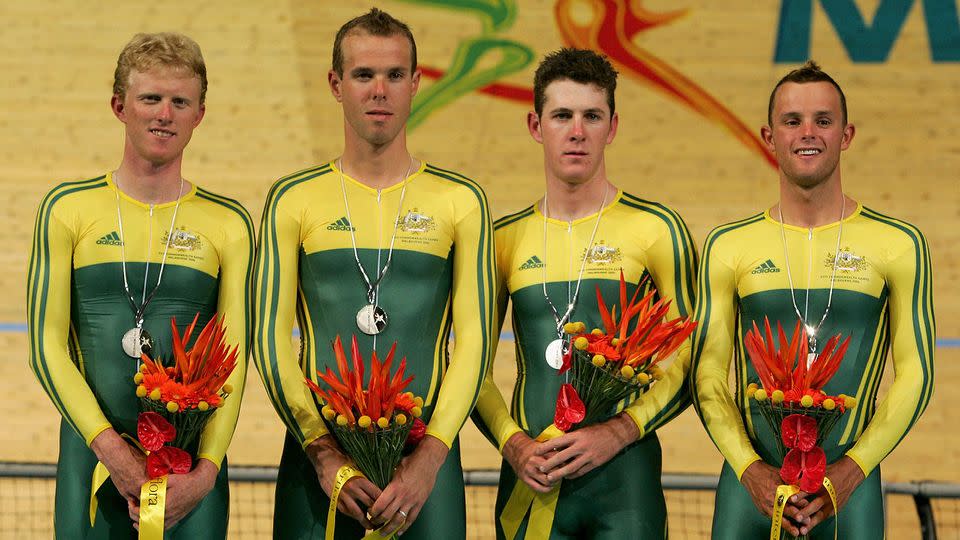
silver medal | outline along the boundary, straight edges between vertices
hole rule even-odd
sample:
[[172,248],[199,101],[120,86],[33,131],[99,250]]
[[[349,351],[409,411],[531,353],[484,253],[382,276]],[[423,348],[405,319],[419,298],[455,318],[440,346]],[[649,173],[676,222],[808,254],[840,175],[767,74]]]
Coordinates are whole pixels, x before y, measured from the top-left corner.
[[372,304],[367,304],[358,311],[356,319],[358,328],[364,333],[368,335],[375,335],[381,333],[386,327],[388,320],[386,313],[380,306],[376,306]]
[[565,354],[565,342],[561,339],[555,339],[549,343],[545,350],[545,358],[548,365],[554,369],[559,370],[563,364],[563,358]]
[[121,342],[123,350],[129,357],[140,359],[142,353],[150,354],[152,349],[152,338],[148,332],[139,327],[134,327],[127,331],[123,336]]

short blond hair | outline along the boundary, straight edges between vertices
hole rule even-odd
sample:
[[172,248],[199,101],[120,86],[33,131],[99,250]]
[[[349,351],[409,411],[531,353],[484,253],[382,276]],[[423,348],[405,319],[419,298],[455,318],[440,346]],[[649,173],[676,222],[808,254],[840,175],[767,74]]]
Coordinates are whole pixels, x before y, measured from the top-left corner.
[[188,36],[173,32],[161,32],[159,33],[137,33],[125,46],[118,57],[116,69],[114,74],[113,93],[123,98],[126,92],[131,70],[146,72],[157,67],[180,69],[195,74],[201,81],[200,104],[204,104],[207,87],[207,76],[205,64],[199,45]]

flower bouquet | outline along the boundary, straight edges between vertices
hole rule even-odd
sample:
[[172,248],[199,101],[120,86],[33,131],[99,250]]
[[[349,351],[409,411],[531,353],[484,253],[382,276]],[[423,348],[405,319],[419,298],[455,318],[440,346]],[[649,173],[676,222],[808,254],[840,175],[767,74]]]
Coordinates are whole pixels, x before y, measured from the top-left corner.
[[395,342],[382,362],[378,358],[376,351],[372,352],[369,373],[365,386],[365,368],[355,335],[352,340],[351,361],[348,363],[339,335],[332,344],[339,376],[326,367],[326,373],[317,371],[317,376],[329,388],[325,390],[308,378],[304,381],[323,403],[322,413],[339,445],[369,480],[383,490],[389,483],[406,449],[412,449],[424,436],[426,427],[421,419],[423,399],[408,392],[402,392],[414,378],[404,378],[406,359],[401,359],[397,371],[391,376],[390,371],[396,348]]
[[[782,461],[780,475],[783,481],[808,493],[816,493],[824,484],[826,465],[826,455],[821,445],[846,410],[856,406],[856,399],[845,395],[829,396],[821,390],[836,372],[849,345],[849,337],[842,342],[839,334],[829,339],[819,355],[808,355],[808,344],[799,319],[794,329],[792,337],[788,342],[781,325],[777,322],[777,337],[775,342],[769,321],[765,318],[763,335],[755,323],[745,337],[745,348],[762,384],[751,383],[746,390],[747,398],[755,400],[758,409],[777,438],[777,448]],[[774,510],[773,531],[779,529],[783,510],[781,501]],[[783,537],[794,538],[783,530]]]
[[232,391],[232,386],[226,382],[236,365],[238,349],[235,345],[232,349],[225,344],[225,329],[221,321],[214,316],[202,330],[190,350],[185,349],[194,331],[199,315],[197,315],[181,337],[177,329],[175,317],[171,320],[173,357],[171,365],[164,366],[160,359],[152,359],[146,354],[141,355],[142,364],[134,379],[143,414],[151,412],[166,420],[174,431],[172,446],[184,450],[194,445],[207,422]]
[[181,336],[178,331],[175,318],[171,320],[173,360],[166,365],[158,358],[153,360],[145,353],[141,355],[142,364],[134,379],[142,411],[138,416],[137,441],[146,455],[146,471],[149,481],[141,488],[140,507],[140,539],[162,539],[166,491],[166,476],[170,474],[187,474],[193,469],[193,455],[201,432],[206,424],[232,391],[231,385],[226,382],[236,365],[239,347],[230,348],[225,342],[225,329],[220,318],[213,317],[198,335],[191,349],[186,348],[196,326],[199,313]]
[[567,431],[579,422],[585,425],[606,420],[616,404],[628,396],[641,391],[663,376],[663,371],[657,364],[674,352],[693,331],[697,323],[686,317],[664,321],[671,302],[666,299],[654,300],[657,290],[652,287],[638,302],[637,297],[649,277],[640,282],[632,298],[627,302],[626,283],[621,270],[619,296],[621,312],[618,320],[617,305],[608,310],[598,286],[596,290],[598,307],[604,328],[587,332],[583,322],[568,323],[563,329],[570,335],[573,346],[564,357],[560,373],[571,372],[570,383],[563,384],[558,396],[554,424],[562,431]]

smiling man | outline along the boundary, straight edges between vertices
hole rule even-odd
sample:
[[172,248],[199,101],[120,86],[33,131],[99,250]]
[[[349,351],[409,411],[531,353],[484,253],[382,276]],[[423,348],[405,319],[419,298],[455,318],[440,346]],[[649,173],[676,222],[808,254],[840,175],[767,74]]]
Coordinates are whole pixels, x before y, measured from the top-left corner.
[[[535,205],[496,221],[495,232],[499,277],[498,320],[501,326],[510,302],[519,375],[509,409],[488,372],[474,419],[504,456],[496,507],[498,538],[558,539],[571,538],[662,538],[666,536],[666,510],[661,484],[661,448],[655,430],[683,411],[690,402],[687,381],[689,350],[684,348],[660,382],[624,408],[609,411],[610,419],[541,443],[534,439],[553,422],[556,398],[564,377],[558,373],[560,358],[558,353],[564,322],[582,321],[590,328],[603,327],[594,291],[599,286],[607,300],[617,297],[622,269],[631,295],[643,278],[650,277],[660,296],[672,299],[669,319],[690,314],[693,302],[696,256],[688,230],[679,215],[664,205],[634,197],[616,188],[606,176],[605,148],[615,140],[619,119],[615,109],[616,72],[607,59],[589,50],[563,49],[545,56],[534,77],[534,110],[528,113],[527,126],[532,138],[542,146],[546,193]],[[558,491],[554,514],[543,520],[510,502],[517,490]]]
[[[747,329],[767,318],[789,330],[801,319],[811,348],[816,349],[837,333],[851,340],[840,368],[824,389],[827,394],[855,396],[859,405],[845,414],[823,444],[828,463],[826,474],[837,491],[839,537],[846,539],[883,539],[883,506],[879,465],[921,415],[932,395],[934,331],[930,255],[924,237],[914,226],[866,208],[842,192],[840,157],[853,141],[856,129],[848,121],[845,97],[837,82],[810,62],[780,79],[770,96],[767,124],[760,134],[779,164],[779,202],[761,214],[714,229],[706,240],[700,272],[701,283],[695,318],[701,323],[693,337],[695,405],[710,435],[726,459],[717,492],[713,537],[723,539],[757,538],[769,533],[775,490],[780,483],[776,439],[745,393],[746,385],[759,379],[740,347]],[[825,488],[814,494],[799,493],[785,511],[784,526],[794,535],[812,533],[812,538],[834,538],[834,509]],[[896,377],[883,400],[877,405],[878,385],[890,352]],[[728,380],[731,357],[735,363],[735,393],[731,395]]]
[[[115,116],[124,124],[125,144],[119,168],[88,180],[62,183],[45,197],[38,212],[28,283],[30,358],[32,368],[62,417],[55,509],[56,538],[129,538],[134,536],[142,484],[146,483],[144,455],[121,437],[135,438],[139,403],[133,378],[138,369],[142,344],[153,340],[153,353],[170,351],[170,317],[175,316],[182,329],[199,313],[201,326],[218,312],[224,317],[228,344],[238,346],[239,361],[229,381],[236,390],[207,424],[193,453],[198,457],[191,472],[169,477],[164,524],[170,538],[225,538],[229,497],[225,454],[235,428],[245,376],[248,335],[249,282],[252,270],[253,236],[251,218],[238,202],[212,194],[181,177],[184,150],[205,114],[206,69],[199,46],[188,37],[175,33],[137,34],[122,51],[117,62],[111,106]],[[97,461],[105,466],[111,478],[98,489],[90,484]],[[92,489],[98,502],[95,515],[89,515]]]
[[[375,9],[341,26],[335,40],[328,87],[343,109],[344,149],[340,158],[280,179],[272,188],[264,209],[256,273],[256,333],[255,358],[269,395],[287,430],[277,486],[274,538],[321,538],[327,529],[327,508],[338,470],[350,462],[325,425],[318,402],[304,383],[305,376],[317,382],[316,370],[335,366],[329,344],[339,335],[346,342],[355,334],[366,359],[375,348],[382,357],[396,341],[398,357],[406,357],[408,373],[416,377],[407,389],[424,398],[423,419],[427,424],[426,436],[398,468],[391,483],[382,492],[364,477],[348,480],[340,494],[337,507],[344,514],[335,523],[336,538],[360,538],[366,528],[383,527],[385,532],[401,531],[405,538],[455,539],[465,537],[465,499],[457,435],[475,403],[485,370],[494,347],[494,281],[492,225],[483,191],[472,180],[414,158],[407,149],[405,127],[420,80],[414,38],[406,25],[382,11]],[[290,341],[295,319],[302,335],[299,358]],[[452,355],[446,346],[452,330],[456,340]]]

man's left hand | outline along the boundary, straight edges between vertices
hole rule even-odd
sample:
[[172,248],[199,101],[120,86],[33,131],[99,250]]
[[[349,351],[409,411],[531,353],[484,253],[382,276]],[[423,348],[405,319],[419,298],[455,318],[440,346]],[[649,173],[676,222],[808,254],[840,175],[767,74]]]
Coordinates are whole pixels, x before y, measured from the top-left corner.
[[[865,478],[862,470],[858,464],[849,457],[845,456],[826,468],[826,477],[829,478],[835,489],[838,507],[837,512],[844,507],[853,492]],[[800,526],[800,533],[805,535],[812,531],[815,526],[835,513],[835,509],[825,488],[821,488],[818,492],[808,495],[802,491],[798,495],[799,500],[797,505],[800,509],[795,519]]]
[[427,435],[417,446],[413,453],[402,460],[390,482],[368,511],[372,523],[382,523],[381,530],[388,536],[396,532],[402,535],[415,521],[432,490],[439,470],[446,458],[449,449],[444,443],[432,436]]
[[[215,464],[207,459],[200,458],[193,470],[186,474],[169,474],[167,481],[166,501],[164,513],[164,529],[168,530],[186,516],[213,488],[219,471]],[[128,511],[136,529],[139,530],[139,517],[140,507],[128,500]]]
[[554,452],[543,464],[543,469],[547,474],[547,480],[553,485],[565,478],[577,478],[607,462],[629,444],[638,438],[639,430],[634,421],[624,412],[604,422],[588,426],[541,443],[536,451],[537,455],[546,456]]

